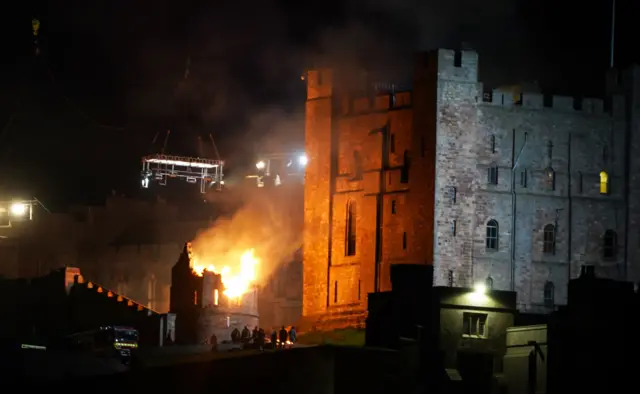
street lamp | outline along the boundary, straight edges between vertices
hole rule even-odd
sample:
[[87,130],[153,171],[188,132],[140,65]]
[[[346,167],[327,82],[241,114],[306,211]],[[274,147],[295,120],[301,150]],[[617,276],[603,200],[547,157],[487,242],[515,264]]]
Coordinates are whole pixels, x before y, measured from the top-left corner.
[[305,166],[308,164],[308,159],[306,155],[301,155],[298,159],[300,165],[304,167]]

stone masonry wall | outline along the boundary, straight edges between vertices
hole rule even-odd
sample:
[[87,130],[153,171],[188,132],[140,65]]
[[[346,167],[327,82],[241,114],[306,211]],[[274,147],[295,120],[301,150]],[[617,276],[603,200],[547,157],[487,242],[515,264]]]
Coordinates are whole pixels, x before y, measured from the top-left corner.
[[[567,278],[577,276],[581,264],[595,264],[600,276],[622,278],[624,274],[625,205],[623,200],[624,182],[624,129],[615,127],[611,116],[595,111],[578,111],[569,106],[562,106],[564,98],[554,98],[554,108],[544,107],[542,96],[523,94],[523,105],[514,105],[510,97],[495,97],[483,103],[481,85],[477,83],[477,54],[463,51],[461,67],[454,67],[454,51],[439,50],[437,171],[436,214],[437,238],[435,256],[435,282],[444,285],[453,270],[455,286],[471,286],[490,277],[495,288],[503,290],[514,288],[518,293],[518,302],[521,309],[544,311],[544,287],[548,280],[555,285],[555,304],[565,303]],[[608,260],[603,259],[603,235],[607,229],[617,233],[616,257]],[[499,225],[498,249],[494,251],[486,247],[486,224],[495,219]],[[543,228],[549,224],[556,228],[554,253],[543,253]],[[600,195],[599,186],[601,170],[609,174],[610,194]],[[489,167],[497,167],[497,185],[488,183]],[[554,186],[550,188],[547,176],[551,168],[555,176]],[[511,192],[514,163],[515,196]],[[515,229],[515,252],[511,249]],[[451,223],[456,220],[455,234]]]

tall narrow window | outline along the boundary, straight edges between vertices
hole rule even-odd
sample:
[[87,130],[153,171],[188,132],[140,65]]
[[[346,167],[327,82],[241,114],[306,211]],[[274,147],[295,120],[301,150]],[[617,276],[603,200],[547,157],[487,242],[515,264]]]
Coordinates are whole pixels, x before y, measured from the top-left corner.
[[547,189],[551,191],[555,190],[555,172],[552,167],[548,167],[545,171],[545,181]]
[[408,150],[405,150],[403,156],[403,165],[401,171],[401,177],[400,182],[403,183],[408,183],[409,179],[410,161],[409,153]]
[[600,175],[600,194],[605,194],[605,195],[609,193],[609,181],[607,172],[601,170]]
[[525,169],[520,172],[520,183],[521,187],[526,188],[527,186],[527,175],[528,177],[527,170]]
[[462,65],[462,51],[460,50],[456,50],[454,54],[454,67],[461,67]]
[[450,193],[451,203],[454,204],[456,203],[457,199],[457,188],[452,186],[451,188],[450,186]]
[[543,253],[548,254],[555,254],[555,246],[556,230],[554,225],[549,224],[544,227],[543,236]]
[[363,176],[363,168],[362,157],[359,151],[355,150],[353,152],[353,180],[361,180]]
[[602,161],[604,165],[606,165],[608,161],[608,147],[605,145],[602,150]]
[[356,202],[352,201],[347,204],[346,236],[346,256],[356,256],[357,219],[357,207]]
[[456,236],[457,232],[457,220],[453,219],[451,223],[451,227],[452,235],[455,236]]
[[583,176],[582,172],[579,172],[578,175],[578,193],[583,193]]
[[552,307],[555,303],[555,287],[553,283],[549,281],[547,281],[544,286],[544,302],[545,306],[550,307]]
[[406,250],[407,248],[407,233],[405,232],[403,232],[402,241],[402,246],[403,250]]
[[334,281],[334,304],[338,302],[338,281]]
[[498,250],[498,242],[499,226],[497,221],[492,219],[487,223],[486,228],[486,248],[492,250]]
[[447,282],[447,284],[449,287],[453,287],[454,281],[454,274],[453,270],[449,270],[448,273]]
[[552,160],[553,152],[553,145],[552,141],[548,141],[547,146],[547,155],[549,160]]
[[489,178],[487,180],[489,184],[497,185],[498,183],[498,169],[497,165],[493,165],[488,168],[487,178]]
[[390,153],[395,153],[395,136],[394,134],[390,134],[389,139],[389,149]]
[[396,200],[392,200],[391,203],[391,212],[392,214],[396,214],[397,209],[397,205]]
[[603,257],[606,259],[612,259],[616,257],[617,253],[617,235],[615,231],[611,230],[606,230],[603,239]]
[[486,289],[491,290],[493,289],[494,282],[492,277],[490,276],[489,275],[485,281],[485,285]]
[[496,151],[496,140],[495,135],[491,135],[490,138],[490,147],[491,153],[495,153]]

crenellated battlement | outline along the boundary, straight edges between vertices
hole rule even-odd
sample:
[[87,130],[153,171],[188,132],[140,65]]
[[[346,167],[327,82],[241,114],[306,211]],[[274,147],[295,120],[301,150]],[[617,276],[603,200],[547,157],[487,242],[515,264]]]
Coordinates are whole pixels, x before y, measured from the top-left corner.
[[113,291],[92,281],[85,283],[78,282],[73,286],[80,286],[88,291],[92,291],[105,297],[105,299],[111,299],[115,303],[120,304],[124,307],[130,308],[131,312],[142,312],[148,316],[159,315],[159,313],[142,304],[124,296],[120,295]]
[[605,108],[605,104],[604,100],[595,98],[585,98],[555,95],[546,95],[541,93],[494,89],[493,91],[483,92],[482,103],[493,106],[521,108],[536,110],[549,110],[565,112],[576,112],[593,115],[602,115],[610,113]]

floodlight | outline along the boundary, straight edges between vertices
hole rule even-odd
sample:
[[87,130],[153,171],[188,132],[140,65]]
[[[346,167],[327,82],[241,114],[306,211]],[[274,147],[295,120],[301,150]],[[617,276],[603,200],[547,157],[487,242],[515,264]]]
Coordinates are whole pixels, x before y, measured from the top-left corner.
[[483,284],[476,284],[474,288],[474,293],[477,294],[485,294],[486,292],[486,286]]
[[11,213],[16,216],[20,216],[24,215],[27,211],[27,206],[23,203],[13,203],[10,208]]
[[302,166],[306,166],[308,162],[308,159],[306,155],[301,155],[298,159],[300,165]]
[[260,170],[264,169],[265,167],[265,162],[263,161],[258,161],[260,162],[256,163],[256,168]]

